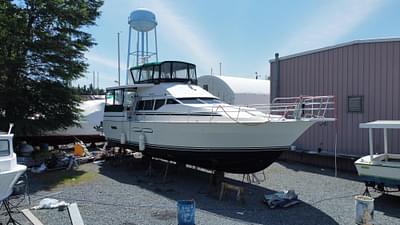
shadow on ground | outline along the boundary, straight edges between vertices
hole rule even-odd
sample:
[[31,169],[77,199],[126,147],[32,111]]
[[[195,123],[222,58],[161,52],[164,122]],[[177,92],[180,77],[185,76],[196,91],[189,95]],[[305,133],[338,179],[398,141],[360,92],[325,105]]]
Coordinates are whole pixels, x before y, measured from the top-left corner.
[[392,217],[400,218],[400,209],[399,205],[400,201],[400,196],[396,195],[388,194],[383,194],[375,198],[374,203],[374,207],[376,211],[378,211],[382,212],[386,215]]
[[[289,161],[291,162],[285,161],[278,161],[278,163],[287,168],[296,171],[302,171],[322,175],[334,177],[335,173],[334,169],[329,168],[325,168],[313,166],[306,165],[301,163],[295,162]],[[343,179],[355,181],[362,182],[356,174],[350,172],[342,171],[338,171],[337,173],[337,177]]]
[[[262,202],[264,194],[270,194],[277,191],[264,188],[256,185],[245,183],[243,184],[236,180],[224,178],[226,182],[244,185],[245,189],[244,201],[235,201],[235,193],[228,192],[222,201],[218,201],[218,188],[214,187],[210,189],[210,174],[206,172],[188,168],[179,168],[175,166],[170,166],[166,182],[163,182],[163,175],[166,164],[159,162],[153,163],[152,172],[153,176],[146,175],[147,163],[130,163],[123,163],[118,166],[111,162],[105,162],[100,169],[100,173],[115,180],[126,184],[135,185],[176,201],[181,200],[194,199],[196,202],[196,208],[215,214],[233,219],[233,220],[264,224],[309,224],[307,225],[318,224],[332,225],[339,224],[328,215],[316,208],[304,202],[286,209],[270,209]],[[175,212],[170,212],[167,210],[158,212],[153,216],[159,219],[175,216]]]

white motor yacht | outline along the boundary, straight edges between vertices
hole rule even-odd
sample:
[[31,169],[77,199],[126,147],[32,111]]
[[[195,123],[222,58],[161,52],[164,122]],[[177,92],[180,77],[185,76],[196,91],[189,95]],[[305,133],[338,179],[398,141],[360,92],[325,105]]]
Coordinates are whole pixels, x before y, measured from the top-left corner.
[[243,106],[234,106],[225,103],[197,85],[196,68],[194,64],[176,61],[166,61],[155,63],[150,63],[130,68],[130,85],[111,87],[107,89],[103,126],[106,139],[112,143],[130,148],[138,149],[146,155],[177,161],[215,170],[237,173],[249,173],[259,171],[265,168],[276,160],[282,152],[288,149],[296,139],[315,123],[336,120],[332,117],[327,119],[328,112],[333,112],[335,99],[331,96],[285,98],[275,99],[273,104],[269,105]]
[[0,202],[6,199],[12,194],[14,185],[21,175],[26,171],[27,167],[24,165],[17,164],[16,155],[13,150],[13,135],[11,132],[12,126],[8,133],[0,133]]
[[[359,159],[355,163],[356,168],[361,179],[365,181],[368,186],[378,187],[381,191],[385,187],[396,187],[400,189],[400,154],[390,154],[388,144],[388,129],[400,129],[400,121],[385,120],[372,121],[374,122],[362,123],[360,124],[360,128],[364,128],[369,129],[369,152],[370,154]],[[383,129],[384,147],[384,152],[380,154],[375,153],[377,149],[374,149],[373,134],[373,129]]]

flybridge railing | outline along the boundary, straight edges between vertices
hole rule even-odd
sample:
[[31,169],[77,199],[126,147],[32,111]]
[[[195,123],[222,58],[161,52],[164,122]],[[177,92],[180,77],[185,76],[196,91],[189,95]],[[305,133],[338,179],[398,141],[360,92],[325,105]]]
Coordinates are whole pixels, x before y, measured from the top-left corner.
[[247,113],[254,116],[258,116],[254,109],[261,112],[269,119],[290,119],[313,118],[336,118],[336,101],[334,96],[300,96],[298,97],[280,97],[273,100],[271,104],[260,104],[240,106],[226,108],[223,106],[217,106],[211,111],[215,113],[223,112],[230,118],[235,121],[239,121],[241,117],[241,113]]

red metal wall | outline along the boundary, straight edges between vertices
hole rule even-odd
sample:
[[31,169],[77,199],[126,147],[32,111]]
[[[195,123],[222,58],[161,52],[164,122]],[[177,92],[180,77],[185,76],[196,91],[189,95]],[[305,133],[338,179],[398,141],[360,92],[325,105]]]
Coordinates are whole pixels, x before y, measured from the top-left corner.
[[[338,142],[337,149],[339,154],[358,156],[368,154],[368,130],[358,128],[359,123],[377,120],[400,120],[400,40],[381,41],[351,44],[293,57],[281,58],[280,65],[279,96],[320,95],[335,95],[337,99],[337,112]],[[336,128],[334,123],[320,125],[316,125],[302,135],[295,144],[299,149],[316,150],[320,148],[324,151],[333,152]],[[347,107],[347,96],[363,96],[363,113],[349,113]],[[392,152],[400,153],[400,132],[388,130],[389,146]],[[375,132],[374,138],[376,152],[383,152],[383,132]],[[275,76],[276,62],[271,62],[271,76]]]

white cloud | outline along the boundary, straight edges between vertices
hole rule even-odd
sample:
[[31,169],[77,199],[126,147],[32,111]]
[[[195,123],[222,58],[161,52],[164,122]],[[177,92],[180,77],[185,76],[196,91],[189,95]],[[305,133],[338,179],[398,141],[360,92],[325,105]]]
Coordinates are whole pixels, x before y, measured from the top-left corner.
[[384,1],[374,0],[342,0],[338,1],[330,1],[307,19],[306,22],[292,33],[284,46],[280,49],[280,53],[285,54],[283,55],[316,48],[323,47],[334,44],[336,42],[342,37],[349,33],[368,18],[373,13],[379,9],[383,5]]
[[[118,61],[113,59],[108,58],[98,54],[88,52],[86,55],[85,55],[88,60],[88,63],[92,65],[93,64],[97,64],[111,68],[115,69],[116,71],[118,68]],[[125,71],[126,64],[121,61],[120,66],[121,67],[121,71]]]
[[157,17],[158,21],[162,21],[162,30],[170,32],[169,36],[163,33],[163,37],[172,37],[168,42],[189,53],[196,61],[195,63],[209,68],[213,65],[218,64],[219,56],[210,46],[206,37],[206,35],[200,33],[200,31],[195,29],[195,27],[190,22],[190,18],[185,18],[180,16],[172,9],[166,3],[165,5],[163,1],[156,0],[152,1],[146,1],[146,7],[155,12]]

